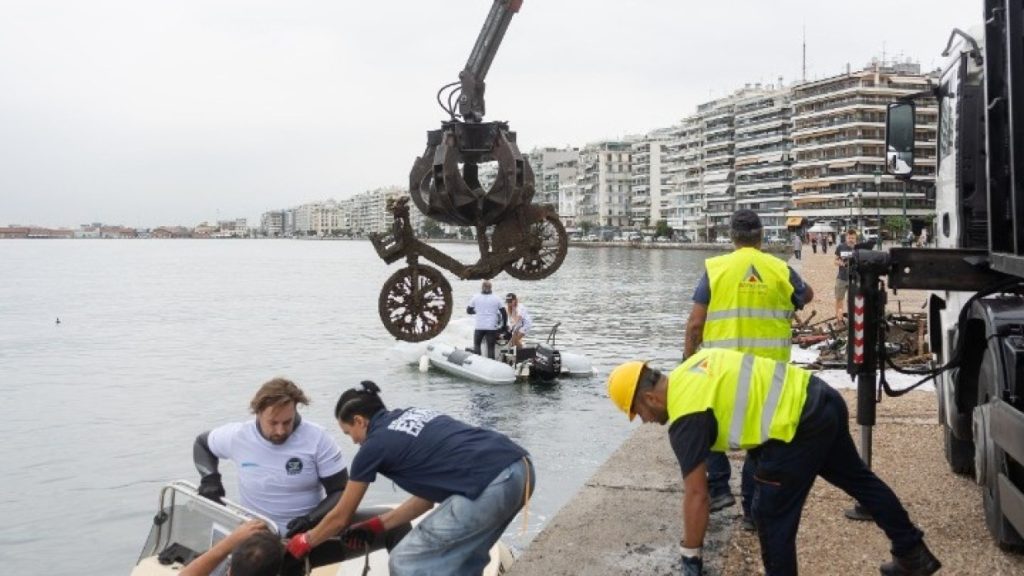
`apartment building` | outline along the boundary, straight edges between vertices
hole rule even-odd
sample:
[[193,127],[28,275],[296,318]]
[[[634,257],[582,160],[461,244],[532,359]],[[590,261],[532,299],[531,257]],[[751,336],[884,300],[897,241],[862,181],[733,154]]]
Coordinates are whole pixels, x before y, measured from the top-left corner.
[[333,200],[309,203],[295,207],[295,236],[324,236],[336,234],[341,229],[339,223],[339,212],[337,204]]
[[212,235],[219,238],[244,238],[249,236],[249,230],[246,218],[239,218],[232,220],[219,220]]
[[703,124],[699,116],[693,115],[683,119],[679,125],[669,129],[669,139],[665,148],[662,171],[666,175],[668,187],[666,207],[666,218],[670,226],[687,239],[694,240],[700,237],[705,228],[705,221],[701,190],[703,171],[701,152],[703,133]]
[[703,171],[701,179],[703,209],[706,217],[706,229],[704,237],[709,240],[727,234],[729,218],[735,209],[734,182],[735,143],[734,138],[735,97],[727,97],[697,106],[697,113],[702,119],[702,157]]
[[630,212],[629,205],[631,181],[630,167],[631,143],[623,141],[606,141],[586,145],[580,152],[579,168],[577,178],[576,197],[572,200],[576,211],[574,215],[577,223],[587,222],[592,225],[601,226],[624,227],[630,224]]
[[[350,220],[348,229],[357,234],[365,234],[389,231],[393,220],[391,215],[387,210],[387,201],[406,193],[403,189],[396,187],[384,187],[351,196],[351,205]],[[418,216],[422,217],[421,213],[414,207],[410,208],[410,217]]]
[[260,235],[267,237],[279,237],[284,236],[286,214],[286,210],[278,210],[265,212],[261,216],[259,230]]
[[783,239],[787,236],[786,219],[792,192],[791,183],[790,152],[793,144],[790,137],[792,109],[790,103],[790,90],[782,87],[781,80],[778,85],[769,85],[762,91],[756,91],[736,102],[734,119],[735,161],[735,209],[750,209],[758,213],[762,221],[765,239]]
[[884,174],[884,152],[886,105],[900,97],[927,90],[928,78],[915,63],[880,62],[876,60],[861,70],[795,86],[791,94],[793,155],[791,224],[799,224],[803,218],[815,221],[828,221],[843,227],[860,227],[906,213],[909,217],[933,215],[934,209],[925,192],[934,178],[936,163],[936,130],[938,111],[935,102],[919,102],[917,109],[917,140],[915,146],[915,177],[910,183]]
[[670,130],[664,129],[653,132],[639,141],[632,144],[630,163],[631,178],[629,203],[631,224],[635,227],[654,226],[660,220],[667,219],[669,198],[671,189],[670,176],[662,170],[665,165],[664,161],[670,136]]
[[549,204],[556,207],[560,207],[560,188],[563,182],[576,181],[579,158],[579,150],[575,148],[553,148],[549,147],[531,150],[527,156],[535,177],[535,192],[533,200],[533,204]]
[[[705,241],[727,234],[729,217],[736,208],[737,110],[741,105],[740,114],[754,115],[763,96],[772,92],[773,88],[763,88],[759,85],[748,85],[728,96],[700,104],[694,114],[685,118],[676,126],[658,132],[667,136],[661,170],[664,177],[662,215],[683,239]],[[740,147],[748,156],[755,135],[751,130],[752,119],[744,116],[741,135],[745,143]]]

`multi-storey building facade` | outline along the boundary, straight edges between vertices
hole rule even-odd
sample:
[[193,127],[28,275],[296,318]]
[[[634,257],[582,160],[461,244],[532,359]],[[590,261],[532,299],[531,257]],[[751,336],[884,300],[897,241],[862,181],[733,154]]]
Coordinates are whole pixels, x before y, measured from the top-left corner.
[[249,236],[249,231],[246,218],[239,218],[234,220],[220,220],[214,228],[212,236],[223,238],[243,238]]
[[791,120],[790,91],[785,88],[771,86],[738,101],[735,107],[734,133],[735,141],[735,207],[754,210],[761,216],[765,239],[786,238],[786,221],[791,195],[791,184],[790,151],[793,145],[790,136]]
[[322,202],[316,202],[304,204],[295,208],[295,236],[324,236],[336,234],[340,230],[338,205],[332,200]]
[[283,211],[283,227],[282,234],[286,237],[292,237],[296,235],[296,216],[297,208],[290,208]]
[[670,139],[666,147],[663,170],[668,179],[669,187],[666,218],[673,229],[681,233],[684,238],[695,240],[703,235],[705,228],[702,189],[703,167],[701,155],[703,132],[703,124],[699,116],[693,115],[686,118],[669,132]]
[[560,207],[560,188],[563,182],[576,181],[579,158],[579,150],[575,148],[544,148],[532,150],[528,155],[529,161],[535,177],[535,192],[533,200],[533,204],[549,204],[556,207]]
[[575,157],[556,164],[555,170],[557,181],[557,202],[556,206],[559,216],[567,226],[574,226],[576,222],[578,191],[579,190],[578,179],[580,164],[579,153]]
[[767,92],[759,86],[746,87],[729,96],[698,105],[696,113],[683,119],[680,124],[666,131],[669,137],[665,147],[663,172],[666,177],[665,200],[662,207],[663,218],[686,240],[709,240],[726,233],[729,217],[736,208],[735,178],[737,147],[735,129],[737,106],[746,100]]
[[928,183],[934,181],[936,162],[936,142],[937,108],[934,102],[917,106],[917,141],[915,147],[915,184],[884,175],[886,105],[901,97],[928,89],[928,80],[916,64],[875,63],[865,69],[795,86],[792,92],[793,122],[791,136],[793,140],[793,205],[788,214],[792,217],[832,222],[847,227],[859,227],[870,221],[903,214],[905,201],[907,216],[927,216],[934,211],[924,191]]
[[645,138],[632,144],[630,161],[631,183],[629,202],[631,224],[635,227],[654,226],[659,221],[667,218],[670,187],[670,175],[664,172],[664,159],[670,135],[668,129],[653,132]]
[[728,97],[698,106],[698,114],[702,119],[702,146],[703,172],[701,180],[703,207],[707,219],[705,237],[710,239],[727,232],[729,218],[735,208],[734,183],[734,172],[735,152],[734,134],[735,98]]
[[629,198],[631,182],[630,165],[631,143],[622,141],[608,141],[588,145],[580,151],[580,156],[575,205],[577,223],[587,222],[599,226],[624,227],[630,224]]
[[261,235],[268,237],[280,237],[284,235],[285,223],[285,217],[286,211],[282,210],[264,212],[261,216],[259,231]]
[[[406,193],[403,189],[396,187],[385,187],[355,195],[351,198],[352,202],[349,230],[358,234],[364,234],[389,231],[392,223],[392,216],[387,210],[387,202]],[[410,220],[414,229],[418,227],[422,221],[422,214],[414,206],[410,208]]]

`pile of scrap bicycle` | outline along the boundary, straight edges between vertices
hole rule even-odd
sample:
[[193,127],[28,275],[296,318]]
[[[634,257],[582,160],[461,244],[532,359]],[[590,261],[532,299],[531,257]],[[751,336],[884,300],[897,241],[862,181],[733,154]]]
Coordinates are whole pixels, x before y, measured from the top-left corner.
[[[814,322],[816,311],[812,311],[802,318],[798,312],[793,316],[792,343],[803,349],[819,351],[817,358],[809,362],[807,366],[813,369],[836,369],[845,368],[847,363],[847,344],[850,330],[845,320],[832,317]],[[888,355],[898,366],[916,366],[927,364],[931,358],[927,337],[927,321],[925,313],[898,313],[888,313],[885,318],[886,350]]]

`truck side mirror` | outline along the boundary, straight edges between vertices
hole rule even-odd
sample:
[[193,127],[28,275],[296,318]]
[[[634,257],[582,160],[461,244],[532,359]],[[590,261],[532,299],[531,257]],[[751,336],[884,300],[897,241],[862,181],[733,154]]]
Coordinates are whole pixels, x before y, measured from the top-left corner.
[[886,173],[902,178],[908,179],[912,176],[914,163],[915,107],[912,102],[897,102],[888,104],[886,123]]

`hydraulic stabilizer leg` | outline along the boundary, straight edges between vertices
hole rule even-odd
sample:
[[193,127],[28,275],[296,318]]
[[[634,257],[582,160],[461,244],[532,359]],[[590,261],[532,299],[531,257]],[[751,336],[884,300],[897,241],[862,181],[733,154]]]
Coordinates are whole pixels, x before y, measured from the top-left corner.
[[[885,294],[881,288],[881,276],[888,264],[888,254],[870,250],[856,250],[853,259],[847,305],[848,320],[847,372],[857,380],[857,408],[856,419],[861,428],[860,452],[862,458],[870,469],[872,458],[872,437],[873,427],[876,423],[876,406],[879,399],[877,372],[879,368],[878,345],[884,345],[884,337],[881,333],[885,309]],[[872,520],[871,516],[858,502],[844,513],[849,519],[864,521]]]

